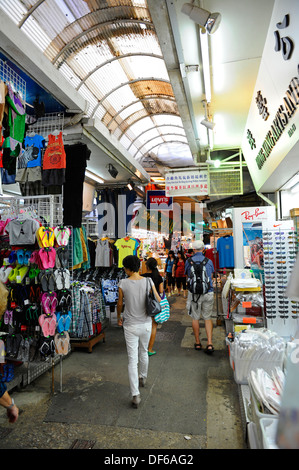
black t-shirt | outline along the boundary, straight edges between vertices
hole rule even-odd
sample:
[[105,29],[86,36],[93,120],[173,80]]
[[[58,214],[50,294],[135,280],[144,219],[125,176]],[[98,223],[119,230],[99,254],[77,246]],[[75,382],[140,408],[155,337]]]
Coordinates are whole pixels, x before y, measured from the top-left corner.
[[158,294],[159,292],[159,286],[162,282],[163,284],[163,279],[161,275],[159,273],[157,276],[153,276],[153,273],[146,273],[141,275],[144,277],[149,277],[153,280],[155,287],[157,291]]

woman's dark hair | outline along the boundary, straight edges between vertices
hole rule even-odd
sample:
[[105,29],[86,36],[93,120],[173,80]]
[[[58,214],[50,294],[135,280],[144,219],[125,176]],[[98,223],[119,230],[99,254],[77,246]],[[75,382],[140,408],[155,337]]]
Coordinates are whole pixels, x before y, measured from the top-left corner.
[[145,263],[147,267],[151,272],[150,276],[153,281],[156,288],[157,292],[159,292],[159,285],[161,282],[161,277],[158,270],[157,265],[158,264],[156,259],[154,258],[149,258]]
[[134,255],[127,255],[123,260],[123,264],[124,268],[128,269],[133,272],[138,272],[140,268],[140,261],[138,257]]
[[170,256],[171,255],[173,255],[173,259],[175,259],[175,254],[173,250],[171,250],[168,252],[168,256],[166,262],[171,259]]
[[146,261],[145,265],[146,263],[147,268],[153,271],[155,269],[157,269],[157,260],[154,258],[150,258]]

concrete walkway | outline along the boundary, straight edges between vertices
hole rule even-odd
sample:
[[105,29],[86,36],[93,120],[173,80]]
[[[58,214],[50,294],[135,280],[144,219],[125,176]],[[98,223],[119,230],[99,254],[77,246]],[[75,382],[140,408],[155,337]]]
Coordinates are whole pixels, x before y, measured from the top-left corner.
[[[150,357],[149,375],[145,388],[140,389],[142,401],[137,410],[131,407],[128,380],[126,348],[122,328],[110,326],[106,331],[106,342],[97,344],[90,355],[86,350],[76,350],[62,362],[62,391],[60,391],[60,366],[56,364],[54,372],[55,384],[54,395],[51,390],[52,380],[51,370],[20,391],[13,391],[12,395],[21,411],[18,422],[12,425],[7,422],[4,409],[0,409],[0,449],[68,449],[81,446],[86,448],[105,449],[244,449],[244,445],[237,389],[229,363],[224,327],[218,326],[214,328],[214,341],[215,353],[210,357],[202,351],[194,351],[194,339],[190,319],[185,309],[185,300],[181,297],[170,297],[171,319],[158,329],[155,345],[156,355]],[[206,343],[205,330],[202,324],[201,340],[204,347]]]

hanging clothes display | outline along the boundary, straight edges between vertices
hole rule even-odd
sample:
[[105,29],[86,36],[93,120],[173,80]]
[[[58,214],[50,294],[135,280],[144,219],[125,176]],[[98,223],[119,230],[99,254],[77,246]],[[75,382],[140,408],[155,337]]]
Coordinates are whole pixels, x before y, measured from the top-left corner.
[[5,101],[6,104],[2,121],[2,131],[4,139],[2,146],[3,155],[2,156],[2,167],[1,172],[3,184],[14,184],[15,180],[17,165],[17,158],[20,154],[22,150],[22,143],[24,139],[26,118],[25,107],[19,95],[13,91],[10,83],[7,83]]
[[60,133],[56,136],[51,134],[48,137],[48,142],[46,150],[44,154],[43,162],[42,182],[44,186],[62,186],[65,182],[66,156],[63,143],[62,132],[58,132]]
[[65,180],[63,189],[64,195],[63,201],[64,215],[64,225],[69,225],[75,228],[81,227],[82,221],[83,193],[83,186],[85,175],[85,171],[87,164],[87,160],[89,160],[91,152],[85,144],[78,143],[78,144],[65,146],[66,160]]
[[120,268],[124,267],[122,263],[124,258],[129,255],[133,255],[136,254],[136,251],[138,247],[138,241],[129,237],[124,237],[126,238],[119,239],[115,242],[115,246],[118,250],[118,267]]
[[107,236],[111,238],[124,238],[128,232],[128,228],[133,216],[132,211],[127,209],[136,201],[136,193],[137,192],[122,188],[123,189],[107,189],[99,191],[96,196],[97,203],[98,223],[98,232],[100,236]]
[[234,268],[234,251],[233,236],[222,236],[224,237],[220,237],[217,241],[217,250],[219,254],[219,267],[222,268]]

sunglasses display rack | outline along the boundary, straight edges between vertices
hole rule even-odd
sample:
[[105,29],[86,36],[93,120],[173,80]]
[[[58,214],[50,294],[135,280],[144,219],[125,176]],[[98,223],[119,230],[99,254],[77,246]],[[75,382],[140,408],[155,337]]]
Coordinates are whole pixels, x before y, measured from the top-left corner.
[[292,301],[286,297],[285,293],[291,273],[295,263],[298,249],[298,240],[297,231],[288,229],[286,230],[263,230],[264,265],[265,293],[265,312],[267,323],[267,327],[283,336],[288,336],[293,333],[297,329],[299,317],[299,302]]

